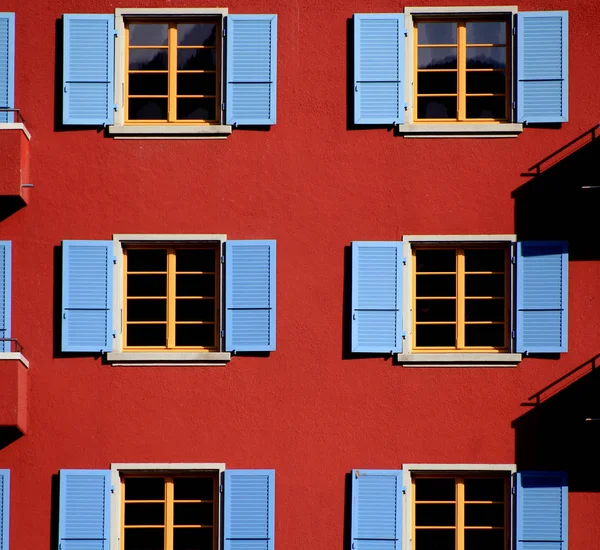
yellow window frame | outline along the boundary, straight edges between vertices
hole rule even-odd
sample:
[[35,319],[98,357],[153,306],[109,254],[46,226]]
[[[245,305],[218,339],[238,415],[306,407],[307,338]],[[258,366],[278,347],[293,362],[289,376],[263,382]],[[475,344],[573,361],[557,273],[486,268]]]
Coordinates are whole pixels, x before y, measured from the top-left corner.
[[[219,323],[220,301],[219,252],[217,246],[185,245],[132,245],[123,248],[123,349],[129,351],[173,351],[177,352],[184,351],[195,351],[210,352],[219,351]],[[190,275],[211,274],[215,276],[214,317],[214,322],[200,321],[176,321],[176,299],[213,299],[213,296],[194,296],[176,297],[176,275],[180,272],[176,272],[176,252],[181,249],[194,250],[213,250],[215,257],[215,272],[193,272],[187,271],[179,273]],[[128,274],[127,251],[136,249],[158,249],[167,251],[167,272],[149,272],[135,271],[130,274],[167,274],[167,292],[165,297],[145,296],[138,296],[132,297],[128,296]],[[166,324],[161,321],[135,321],[129,322],[127,316],[128,299],[166,299],[167,303],[167,314],[166,323],[167,335],[166,346],[127,346],[127,330],[128,324]],[[176,346],[176,328],[177,324],[214,324],[214,346]]]
[[[453,123],[457,122],[474,124],[483,123],[505,123],[510,121],[510,97],[512,68],[511,30],[510,19],[496,16],[472,16],[461,18],[454,17],[422,18],[413,18],[414,29],[413,36],[414,41],[413,46],[414,88],[413,102],[415,115],[414,120],[419,123]],[[505,44],[469,44],[469,47],[487,47],[502,46],[506,47],[505,68],[505,94],[484,93],[466,94],[466,80],[467,72],[488,72],[501,71],[494,69],[466,69],[467,51],[466,23],[478,21],[506,23],[506,33]],[[457,72],[457,94],[418,94],[418,72]],[[435,48],[452,47],[457,47],[457,69],[418,69],[418,53],[419,47],[431,47]],[[466,118],[466,97],[492,97],[505,95],[505,109],[506,117],[502,119],[490,118]],[[418,45],[418,23],[434,23],[437,22],[455,22],[457,26],[457,44],[428,44]],[[457,96],[457,115],[456,119],[440,118],[418,118],[418,97],[452,97]]]
[[[412,332],[416,339],[417,325],[422,324],[440,325],[445,324],[456,325],[456,346],[417,346],[415,341],[412,352],[491,352],[506,353],[509,348],[510,292],[510,260],[509,247],[502,245],[445,246],[433,245],[420,245],[412,248],[413,267],[412,272]],[[416,318],[417,308],[417,268],[416,255],[417,251],[426,249],[431,250],[456,250],[456,268],[454,272],[430,272],[431,275],[456,275],[456,291],[454,297],[438,297],[434,296],[420,297],[433,300],[438,299],[456,299],[456,314],[455,321],[447,321],[417,322]],[[504,297],[488,296],[466,297],[465,286],[465,277],[470,274],[497,275],[501,272],[466,272],[464,250],[491,250],[493,249],[504,249]],[[468,324],[503,324],[505,328],[504,333],[504,347],[484,346],[465,346],[465,328]],[[498,321],[465,321],[465,303],[466,299],[504,299],[504,319],[502,323]],[[427,275],[427,273],[420,273],[420,275]]]
[[[219,507],[217,475],[212,473],[202,474],[176,474],[168,476],[162,475],[151,475],[144,473],[142,474],[129,474],[121,476],[121,492],[120,523],[121,539],[124,549],[126,542],[126,529],[155,528],[164,530],[164,550],[173,550],[174,529],[197,528],[212,528],[213,533],[212,550],[216,550],[218,538],[218,521]],[[125,507],[128,503],[132,504],[157,503],[164,503],[165,516],[163,525],[139,525],[125,526]],[[213,489],[212,500],[174,500],[174,478],[180,479],[185,478],[211,478],[213,482]],[[174,503],[208,503],[212,503],[213,513],[213,520],[212,525],[193,524],[189,525],[174,525]],[[165,485],[164,496],[163,500],[126,500],[125,480],[130,478],[151,479],[163,478]]]
[[[501,474],[494,475],[490,474],[456,475],[440,474],[424,474],[420,475],[413,475],[411,480],[412,486],[412,537],[414,550],[420,550],[417,541],[417,530],[424,529],[455,529],[455,550],[465,550],[465,531],[480,529],[504,531],[504,550],[509,550],[510,530],[510,485],[508,476]],[[465,501],[465,479],[499,479],[504,479],[504,499],[502,503],[504,507],[504,527],[482,526],[465,526],[465,504],[479,504],[483,505],[496,504],[501,504],[501,501]],[[450,504],[455,503],[455,526],[416,526],[416,504]],[[416,479],[453,479],[455,483],[455,501],[416,501]]]
[[[221,87],[221,58],[222,54],[220,39],[222,32],[222,19],[218,17],[159,19],[126,19],[124,27],[124,69],[125,73],[124,82],[124,123],[135,125],[159,125],[163,124],[194,125],[212,125],[220,123]],[[216,46],[178,46],[177,41],[177,23],[193,24],[198,23],[212,23],[216,25]],[[133,24],[168,24],[168,46],[129,46],[129,25]],[[168,98],[168,120],[160,119],[153,120],[129,119],[129,98]],[[129,69],[129,49],[165,49],[168,53],[168,70],[138,71]],[[129,95],[129,74],[168,74],[168,95]],[[177,98],[210,98],[214,98],[216,119],[212,120],[196,119],[177,119]],[[179,49],[214,49],[216,53],[215,70],[177,70],[177,53]],[[177,95],[177,74],[200,74],[205,73],[215,74],[215,94]]]

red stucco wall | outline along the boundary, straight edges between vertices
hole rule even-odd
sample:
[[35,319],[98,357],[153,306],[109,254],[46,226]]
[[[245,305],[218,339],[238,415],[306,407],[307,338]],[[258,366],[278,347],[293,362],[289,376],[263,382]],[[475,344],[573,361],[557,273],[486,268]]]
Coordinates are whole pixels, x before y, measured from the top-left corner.
[[[519,419],[532,408],[521,406],[530,396],[599,353],[600,256],[571,260],[569,353],[550,359],[526,359],[516,368],[404,368],[382,358],[343,358],[344,254],[352,240],[398,240],[405,234],[515,234],[515,199],[510,195],[528,181],[521,173],[596,124],[600,116],[599,4],[594,0],[523,0],[518,10],[570,9],[570,121],[559,129],[528,128],[516,139],[403,139],[384,129],[347,130],[348,22],[354,12],[395,12],[403,10],[404,1],[337,2],[254,0],[227,2],[230,13],[277,13],[279,17],[277,124],[268,131],[236,130],[227,140],[113,140],[94,130],[55,130],[57,104],[58,21],[64,12],[108,13],[121,5],[101,0],[4,0],[2,11],[16,11],[16,100],[31,134],[31,203],[0,222],[0,239],[13,241],[13,334],[23,343],[29,363],[28,434],[0,448],[0,468],[11,468],[11,550],[47,549],[52,542],[52,477],[62,468],[108,468],[112,462],[225,462],[229,468],[276,468],[276,545],[279,550],[303,547],[318,550],[342,548],[345,524],[345,475],[353,468],[399,468],[404,463],[515,463]],[[277,239],[277,350],[268,357],[236,357],[225,367],[113,367],[89,356],[61,357],[56,346],[56,287],[59,283],[60,242],[64,239],[110,239],[114,233],[226,233],[230,239],[271,238]],[[593,550],[600,539],[600,493],[584,487],[569,494],[569,541],[571,550]],[[121,7],[190,7],[190,1],[130,1]],[[597,431],[572,452],[589,459]],[[558,205],[547,217],[578,216]],[[423,0],[414,4],[440,6],[446,2]],[[489,4],[463,0],[462,5]],[[214,6],[201,0],[193,6]]]

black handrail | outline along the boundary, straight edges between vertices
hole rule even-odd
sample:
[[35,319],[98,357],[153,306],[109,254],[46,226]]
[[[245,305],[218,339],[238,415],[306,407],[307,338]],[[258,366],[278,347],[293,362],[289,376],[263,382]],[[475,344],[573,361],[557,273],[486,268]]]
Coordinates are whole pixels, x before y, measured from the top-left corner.
[[17,118],[17,122],[24,123],[25,123],[25,120],[22,115],[20,111],[20,109],[14,108],[8,108],[0,107],[0,112],[11,112],[15,113]]
[[23,353],[23,347],[20,343],[16,338],[0,338],[0,342],[10,342],[11,346],[10,347],[15,349],[12,351],[19,353]]

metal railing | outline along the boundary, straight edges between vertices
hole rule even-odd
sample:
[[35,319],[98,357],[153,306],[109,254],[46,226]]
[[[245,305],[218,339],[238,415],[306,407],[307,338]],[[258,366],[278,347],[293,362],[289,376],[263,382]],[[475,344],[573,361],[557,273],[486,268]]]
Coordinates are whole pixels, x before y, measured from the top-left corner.
[[12,352],[23,353],[24,348],[16,338],[0,338],[0,350],[4,347],[1,343],[8,342],[9,342],[9,349],[6,351]]
[[25,120],[21,114],[20,109],[14,108],[8,108],[0,107],[0,114],[4,112],[10,113],[9,112],[16,114],[16,122],[23,123],[25,123]]

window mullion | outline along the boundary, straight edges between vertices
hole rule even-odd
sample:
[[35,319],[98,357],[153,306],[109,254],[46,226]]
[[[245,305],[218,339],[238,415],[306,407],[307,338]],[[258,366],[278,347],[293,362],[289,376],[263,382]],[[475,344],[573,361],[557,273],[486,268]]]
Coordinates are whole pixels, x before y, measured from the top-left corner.
[[167,326],[167,348],[171,349],[175,347],[175,326],[176,286],[176,253],[174,248],[169,248],[167,252]]
[[456,324],[456,344],[458,349],[464,349],[465,345],[465,264],[464,249],[457,249],[457,264],[456,287],[456,305],[457,311]]
[[458,44],[457,51],[458,85],[458,120],[463,122],[466,118],[466,22],[460,20],[457,24],[457,40]]
[[464,478],[457,478],[456,483],[456,502],[456,550],[464,550],[464,511]]
[[173,529],[174,503],[173,505],[174,495],[174,489],[173,478],[169,477],[165,480],[166,489],[165,502],[165,550],[173,550],[173,540],[174,536]]
[[175,122],[177,119],[177,27],[175,22],[169,23],[168,38],[168,114],[168,122]]

